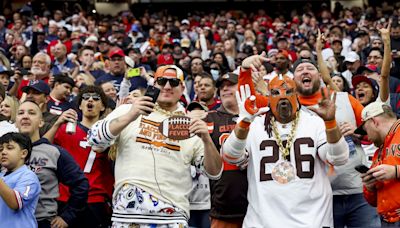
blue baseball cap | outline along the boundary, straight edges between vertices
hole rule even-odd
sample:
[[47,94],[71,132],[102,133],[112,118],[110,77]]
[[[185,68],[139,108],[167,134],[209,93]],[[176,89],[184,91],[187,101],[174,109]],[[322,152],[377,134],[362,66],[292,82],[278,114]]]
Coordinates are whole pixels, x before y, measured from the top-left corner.
[[0,74],[6,74],[10,76],[12,75],[12,71],[7,69],[5,66],[1,65],[0,66]]
[[22,91],[26,93],[28,93],[30,89],[36,90],[37,91],[41,93],[44,93],[45,95],[49,95],[50,91],[50,89],[49,85],[42,80],[31,80],[28,85],[22,88]]

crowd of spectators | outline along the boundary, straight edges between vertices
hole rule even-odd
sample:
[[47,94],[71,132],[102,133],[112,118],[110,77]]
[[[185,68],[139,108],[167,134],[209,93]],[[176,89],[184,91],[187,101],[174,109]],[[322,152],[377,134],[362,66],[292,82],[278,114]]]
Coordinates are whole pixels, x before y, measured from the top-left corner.
[[[400,118],[400,4],[390,4],[385,1],[376,7],[358,7],[346,8],[337,3],[331,12],[325,3],[316,13],[309,7],[291,11],[290,16],[269,16],[263,8],[253,12],[230,9],[213,12],[192,12],[184,18],[169,14],[165,11],[153,12],[149,9],[140,15],[135,15],[130,11],[119,12],[117,16],[97,15],[75,6],[71,11],[50,10],[42,3],[40,11],[34,10],[29,4],[20,9],[4,11],[0,18],[0,133],[15,131],[27,134],[33,145],[21,145],[19,136],[12,135],[0,141],[4,146],[12,145],[18,148],[22,161],[30,154],[29,164],[37,175],[43,191],[31,197],[28,190],[20,188],[17,199],[37,206],[36,219],[40,227],[81,227],[103,227],[111,224],[111,205],[114,167],[122,177],[124,170],[112,161],[125,154],[117,148],[125,143],[120,137],[115,145],[109,132],[105,132],[105,137],[110,139],[105,149],[109,156],[95,153],[88,143],[87,134],[97,121],[104,119],[104,125],[117,115],[126,112],[117,109],[127,104],[149,102],[142,98],[148,85],[169,86],[173,89],[178,89],[173,80],[162,81],[157,73],[166,64],[176,71],[175,76],[183,86],[178,109],[184,113],[196,109],[221,112],[229,118],[239,114],[234,102],[221,97],[221,92],[230,93],[224,82],[228,81],[233,85],[237,85],[243,60],[257,54],[266,59],[252,75],[257,92],[267,96],[267,84],[278,75],[284,75],[296,81],[301,106],[314,106],[317,102],[315,92],[326,85],[343,95],[352,111],[345,113],[353,116],[351,122],[348,117],[338,124],[350,148],[361,153],[357,161],[365,160],[371,166],[376,147],[365,137],[355,134],[354,130],[362,123],[361,112],[363,107],[375,101],[384,102]],[[210,197],[218,184],[207,177],[214,178],[218,175],[200,171],[199,156],[195,154],[192,172],[193,184],[190,200],[191,227],[210,227],[208,216],[217,219],[237,219],[234,224],[242,224],[246,209],[234,211],[232,217],[212,208],[216,205]],[[359,181],[343,191],[341,184],[350,181],[349,177],[332,178],[332,186],[336,195],[362,194],[361,177],[352,175]],[[318,67],[318,72],[299,81],[295,62],[308,60]],[[169,201],[170,192],[160,196],[163,204],[172,208],[178,221],[188,217],[187,208]],[[151,196],[147,188],[130,184],[128,190]],[[210,140],[203,135],[201,122],[197,133],[206,147]],[[240,208],[246,208],[247,202],[241,191],[234,197],[240,197]],[[313,92],[301,91],[298,82],[306,86],[315,85]],[[228,130],[213,134],[219,137],[233,130],[234,126],[230,120]],[[355,163],[349,168],[336,170],[337,175],[353,170]],[[374,208],[367,219],[371,222],[378,218]],[[75,123],[78,130],[70,135],[69,123]],[[126,186],[121,184],[115,197],[120,197]],[[205,115],[193,111],[192,115],[204,119]],[[215,113],[207,121],[221,120]],[[212,139],[218,150],[223,142]],[[203,147],[195,147],[193,154],[202,152]],[[246,178],[241,178],[243,188],[247,190]],[[140,120],[130,119],[123,127]],[[131,109],[144,114],[145,108]],[[113,132],[125,134],[121,128]],[[335,216],[335,225],[342,219]],[[161,122],[160,116],[151,121]],[[399,221],[391,217],[390,223]],[[346,215],[346,209],[339,209]],[[238,173],[246,168],[240,167]]]

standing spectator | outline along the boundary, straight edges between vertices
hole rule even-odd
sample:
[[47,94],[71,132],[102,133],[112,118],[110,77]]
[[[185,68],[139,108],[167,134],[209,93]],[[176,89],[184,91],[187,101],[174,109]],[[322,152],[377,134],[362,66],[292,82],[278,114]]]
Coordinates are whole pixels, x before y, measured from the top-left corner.
[[[258,114],[265,112],[265,108],[260,109],[256,114],[249,114],[245,107],[245,100],[251,96],[249,85],[241,86],[237,99],[239,107],[239,118],[233,134],[231,134],[223,145],[224,158],[231,164],[243,164],[247,162],[246,150],[250,155],[248,162],[248,198],[249,204],[243,225],[245,227],[332,227],[332,193],[325,167],[327,162],[333,165],[342,165],[346,163],[348,158],[348,147],[336,124],[334,99],[330,101],[329,93],[323,97],[318,109],[313,109],[314,113],[300,108],[297,98],[295,81],[286,76],[282,76],[273,78],[268,86],[271,93],[269,105],[270,111],[257,118]],[[258,69],[262,61],[266,61],[266,57],[255,55],[244,60],[241,67],[245,71],[251,68]]]
[[[112,50],[109,55],[110,61],[110,73],[104,75],[96,79],[95,84],[99,85],[103,82],[108,81],[113,82],[114,86],[118,93],[119,92],[121,84],[122,81],[125,75],[125,72],[127,68],[125,60],[125,55],[122,49],[117,48],[113,50]],[[130,78],[131,86],[129,90],[130,91],[131,91],[137,88],[146,88],[147,86],[147,82],[145,78],[137,76],[139,77],[134,77]]]
[[55,75],[63,73],[65,74],[72,73],[73,69],[75,68],[75,64],[70,60],[67,57],[67,51],[66,47],[63,43],[59,42],[54,47],[51,54],[54,56],[54,60],[52,69],[51,70],[52,75]]
[[198,85],[197,92],[197,98],[200,102],[204,102],[204,103],[208,108],[208,110],[215,110],[220,106],[221,102],[216,96],[217,89],[215,83],[216,83],[213,79],[209,74],[204,74],[201,78]]
[[27,94],[26,95],[26,100],[30,100],[36,102],[34,103],[38,104],[41,110],[43,118],[44,121],[43,126],[40,127],[40,135],[42,136],[51,128],[58,117],[58,115],[53,114],[49,112],[47,107],[48,97],[50,93],[50,88],[44,81],[40,80],[31,80],[27,86],[23,87],[22,91]]
[[[32,153],[29,162],[29,164],[37,175],[41,185],[41,190],[35,216],[38,222],[39,228],[58,227],[66,228],[75,222],[77,216],[86,205],[89,187],[88,182],[79,167],[69,153],[63,149],[50,144],[48,140],[44,138],[40,138],[39,129],[43,124],[43,120],[42,113],[38,105],[32,101],[25,101],[20,105],[16,120],[16,125],[20,133],[24,134],[29,136],[33,144]],[[66,206],[63,211],[58,211],[57,199],[59,196],[59,182],[69,187],[70,198]]]
[[[156,105],[152,103],[150,97],[145,96],[137,98],[134,104],[121,105],[108,115],[106,119],[98,122],[92,127],[89,136],[89,142],[96,148],[108,147],[115,140],[118,146],[115,169],[116,181],[113,202],[113,226],[119,227],[128,226],[157,226],[163,224],[173,227],[186,226],[189,215],[189,202],[186,194],[190,191],[192,180],[189,170],[191,164],[198,168],[204,168],[210,179],[219,178],[222,165],[220,157],[208,133],[207,126],[202,120],[195,120],[191,122],[190,132],[199,135],[186,140],[180,141],[169,139],[159,133],[158,127],[161,122],[172,115],[184,115],[184,109],[178,102],[184,90],[183,72],[175,66],[160,66],[155,73],[155,86],[161,90]],[[133,198],[129,197],[128,191],[137,196]]]
[[28,136],[18,133],[11,132],[4,135],[0,138],[1,165],[4,170],[0,174],[0,218],[2,221],[2,226],[9,227],[25,227],[33,228],[38,226],[35,218],[35,212],[41,188],[38,178],[25,164],[29,160],[32,150],[32,143]]
[[[224,170],[220,179],[210,181],[211,187],[211,209],[210,213],[211,221],[211,228],[222,227],[241,228],[247,208],[247,172],[245,168],[230,164],[223,159],[224,165]],[[237,89],[238,75],[231,73],[227,73],[218,80],[216,85],[218,89],[222,104],[219,108],[214,111],[209,112],[205,120],[211,129],[210,134],[218,150],[219,150],[224,142],[236,125],[236,120],[239,113],[239,108],[235,96]]]
[[[47,84],[50,78],[50,72],[51,60],[49,56],[47,54],[38,52],[34,57],[33,56],[31,71],[33,80],[43,80]],[[19,98],[21,98],[23,93],[22,88],[23,88],[28,85],[30,80],[27,78],[22,78],[22,75],[15,75],[14,78],[15,82],[13,86],[10,90],[10,95],[15,95]]]
[[[107,98],[100,88],[95,86],[87,86],[80,91],[77,98],[79,108],[82,112],[82,121],[77,122],[75,134],[69,134],[66,130],[67,122],[72,120],[76,121],[77,113],[71,109],[64,112],[53,126],[51,130],[51,134],[46,134],[52,142],[54,137],[54,143],[66,149],[76,161],[85,175],[89,182],[88,205],[83,212],[79,215],[77,227],[107,227],[110,222],[111,214],[107,213],[112,209],[108,207],[111,199],[114,181],[113,175],[111,170],[111,166],[106,153],[97,153],[88,145],[87,138],[88,130],[92,127],[94,123],[98,121],[105,111],[107,107]],[[67,186],[60,184],[60,196],[59,200],[64,207],[66,205],[70,197]]]
[[378,148],[374,154],[372,166],[365,174],[361,174],[364,185],[364,195],[367,200],[372,206],[377,207],[377,211],[383,217],[382,227],[399,227],[400,216],[397,212],[400,204],[396,199],[400,187],[397,180],[400,178],[400,161],[396,154],[397,146],[400,142],[400,120],[397,120],[396,116],[392,111],[390,107],[380,102],[373,102],[365,107],[362,113],[363,124],[355,132],[364,135],[368,135],[368,137]]

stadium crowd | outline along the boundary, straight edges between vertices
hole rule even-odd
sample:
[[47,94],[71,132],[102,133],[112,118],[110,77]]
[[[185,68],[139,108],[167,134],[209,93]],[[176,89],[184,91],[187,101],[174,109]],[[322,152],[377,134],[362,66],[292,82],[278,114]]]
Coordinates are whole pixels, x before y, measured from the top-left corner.
[[[383,1],[380,6],[344,8],[339,2],[331,12],[325,3],[314,13],[308,3],[300,10],[291,10],[290,17],[269,15],[262,8],[252,12],[229,9],[213,12],[192,12],[182,19],[165,11],[154,12],[150,9],[139,16],[127,11],[119,12],[117,16],[100,15],[86,12],[77,4],[71,10],[49,9],[44,2],[36,12],[29,3],[20,9],[4,8],[0,20],[0,162],[0,227],[250,227],[400,227],[400,183],[400,4]],[[164,135],[160,129],[167,118],[190,116],[190,138],[179,140]],[[160,91],[156,103],[144,93],[154,87]]]

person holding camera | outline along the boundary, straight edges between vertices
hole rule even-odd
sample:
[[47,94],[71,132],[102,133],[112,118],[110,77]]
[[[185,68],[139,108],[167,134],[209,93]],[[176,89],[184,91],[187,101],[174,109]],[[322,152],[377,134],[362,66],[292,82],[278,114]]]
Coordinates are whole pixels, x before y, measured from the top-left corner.
[[[155,226],[168,225],[168,227],[188,227],[189,205],[188,195],[191,189],[192,181],[190,170],[191,165],[205,171],[209,178],[216,179],[220,177],[222,169],[222,162],[219,154],[208,132],[206,123],[198,119],[190,122],[189,132],[197,136],[182,140],[171,139],[161,134],[159,127],[162,122],[172,116],[185,116],[185,109],[180,105],[179,100],[184,90],[184,80],[182,70],[174,65],[166,65],[158,68],[155,74],[155,87],[149,87],[145,95],[136,99],[133,104],[123,104],[110,113],[106,118],[95,123],[88,134],[89,143],[97,152],[113,144],[117,145],[117,151],[115,167],[115,189],[113,197],[113,213],[112,217],[113,227],[144,226]],[[157,97],[157,89],[161,91]],[[153,94],[148,92],[153,90]]]

